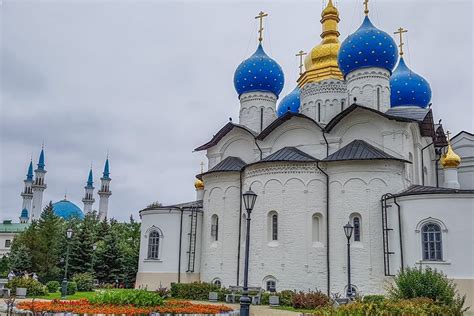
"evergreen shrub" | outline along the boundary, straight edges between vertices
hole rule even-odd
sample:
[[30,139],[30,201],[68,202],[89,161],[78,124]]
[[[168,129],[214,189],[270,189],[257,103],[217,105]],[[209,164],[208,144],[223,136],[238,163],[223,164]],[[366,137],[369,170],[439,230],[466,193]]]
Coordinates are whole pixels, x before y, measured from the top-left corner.
[[386,298],[384,295],[366,295],[362,297],[361,301],[364,303],[379,303],[383,302]]
[[72,295],[76,293],[77,291],[77,283],[74,281],[68,281],[67,286],[67,295]]
[[7,283],[6,286],[7,288],[11,289],[12,293],[15,293],[17,287],[20,288],[26,288],[27,290],[27,296],[38,296],[47,295],[48,292],[47,287],[38,281],[31,278],[16,277]]
[[83,273],[80,273],[74,274],[73,279],[74,282],[76,282],[78,291],[87,292],[89,292],[93,290],[94,286],[94,277],[91,273],[87,272]]
[[54,293],[58,291],[60,287],[60,283],[57,281],[50,281],[46,283],[46,287],[47,287],[49,293]]
[[397,300],[419,298],[428,298],[439,305],[452,307],[460,313],[465,310],[463,306],[465,301],[465,296],[460,296],[457,291],[455,283],[447,278],[445,274],[429,267],[423,269],[415,267],[413,268],[407,268],[399,273],[394,279],[394,283],[388,288],[389,295],[392,299]]
[[146,307],[162,305],[164,301],[162,297],[155,292],[143,290],[127,289],[123,289],[119,290],[98,290],[94,296],[89,299],[90,303],[95,304],[127,305],[132,305],[136,307]]
[[217,292],[218,294],[219,300],[223,300],[228,291],[216,285],[210,283],[200,282],[195,282],[191,283],[171,283],[171,296],[174,298],[196,300],[208,300],[209,296],[209,292]]

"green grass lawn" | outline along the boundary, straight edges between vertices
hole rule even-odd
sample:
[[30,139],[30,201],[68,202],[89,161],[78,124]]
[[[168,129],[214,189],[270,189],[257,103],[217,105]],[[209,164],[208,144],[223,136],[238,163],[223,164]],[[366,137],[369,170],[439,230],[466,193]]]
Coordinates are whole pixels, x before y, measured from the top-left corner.
[[288,306],[275,306],[277,307],[272,307],[270,308],[281,310],[289,311],[293,312],[306,313],[314,313],[315,311],[315,309],[296,309],[292,307]]
[[[95,293],[93,292],[76,292],[75,294],[66,296],[66,299],[73,300],[84,299],[88,299],[94,296]],[[49,300],[57,299],[61,299],[61,293],[59,292],[55,292],[57,293],[49,293],[48,295],[42,296],[36,296],[32,298],[47,299],[51,299]]]

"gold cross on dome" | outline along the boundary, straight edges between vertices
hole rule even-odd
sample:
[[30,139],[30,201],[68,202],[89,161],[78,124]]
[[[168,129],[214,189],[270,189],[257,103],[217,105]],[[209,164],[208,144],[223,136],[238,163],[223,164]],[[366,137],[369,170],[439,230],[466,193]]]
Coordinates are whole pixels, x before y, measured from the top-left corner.
[[205,163],[201,161],[200,165],[201,167],[201,175],[203,172],[204,164]]
[[365,6],[364,12],[366,16],[367,16],[369,12],[368,5],[368,1],[370,0],[364,0],[364,8]]
[[263,24],[263,18],[268,16],[268,14],[267,14],[262,11],[261,11],[258,16],[255,17],[255,19],[259,19],[259,27],[258,34],[259,32],[259,37],[258,39],[260,43],[262,42],[263,38],[263,29],[264,31]]
[[400,44],[398,45],[400,50],[399,55],[402,56],[403,56],[403,44],[404,46],[403,39],[403,33],[407,33],[409,31],[405,29],[402,28],[404,27],[400,27],[397,32],[394,32],[394,34],[399,34],[399,38]]
[[446,134],[448,142],[450,141],[450,136],[451,132],[449,131],[447,131]]
[[306,53],[302,50],[301,50],[294,56],[299,56],[299,74],[301,75],[303,72],[303,56],[308,54]]

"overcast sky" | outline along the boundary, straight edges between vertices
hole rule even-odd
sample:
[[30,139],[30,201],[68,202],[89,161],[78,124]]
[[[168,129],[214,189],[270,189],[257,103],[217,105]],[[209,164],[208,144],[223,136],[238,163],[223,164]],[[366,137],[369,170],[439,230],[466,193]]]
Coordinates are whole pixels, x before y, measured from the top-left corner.
[[[138,210],[155,201],[166,204],[193,200],[195,196],[193,182],[204,156],[204,152],[192,153],[192,149],[205,142],[232,117],[237,121],[239,104],[233,85],[234,70],[243,59],[253,53],[257,44],[257,23],[253,17],[261,10],[270,13],[265,24],[264,46],[267,53],[278,61],[285,71],[286,81],[282,96],[294,88],[298,73],[296,53],[301,49],[308,51],[319,42],[322,1],[157,1],[102,1],[68,0],[44,1],[0,0],[1,17],[0,198],[0,218],[18,218],[22,202],[20,195],[31,154],[35,165],[44,140],[47,172],[44,202],[61,200],[67,190],[67,198],[82,208],[83,187],[92,161],[96,188],[106,155],[110,152],[111,178],[110,216],[123,220],[133,214],[138,218]],[[406,60],[409,66],[428,80],[432,86],[435,121],[442,117],[444,126],[455,133],[461,130],[473,130],[473,24],[473,10],[471,1],[370,0],[370,17],[376,26],[392,34],[400,25],[407,28]],[[356,29],[364,18],[362,0],[338,0],[341,40]]]

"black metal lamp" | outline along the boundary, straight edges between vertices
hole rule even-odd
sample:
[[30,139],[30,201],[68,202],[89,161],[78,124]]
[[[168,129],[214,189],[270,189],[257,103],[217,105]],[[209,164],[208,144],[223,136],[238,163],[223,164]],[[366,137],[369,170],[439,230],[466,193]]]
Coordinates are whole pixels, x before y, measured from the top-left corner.
[[347,239],[347,275],[348,279],[347,284],[347,288],[346,295],[349,300],[353,295],[352,291],[351,278],[350,257],[350,241],[353,231],[354,227],[348,222],[347,224],[343,226],[345,235]]
[[73,230],[70,228],[66,229],[67,246],[66,260],[65,262],[64,277],[62,282],[61,291],[61,298],[65,298],[67,294],[67,287],[68,283],[67,278],[67,273],[69,257],[70,242],[69,242],[73,235]]
[[250,216],[255,204],[257,198],[257,194],[251,190],[251,187],[248,191],[242,194],[244,205],[247,211],[247,229],[245,249],[244,275],[244,281],[242,295],[240,299],[240,316],[250,316],[250,308],[251,300],[248,294],[248,282],[249,260],[250,234],[250,222],[251,218]]

